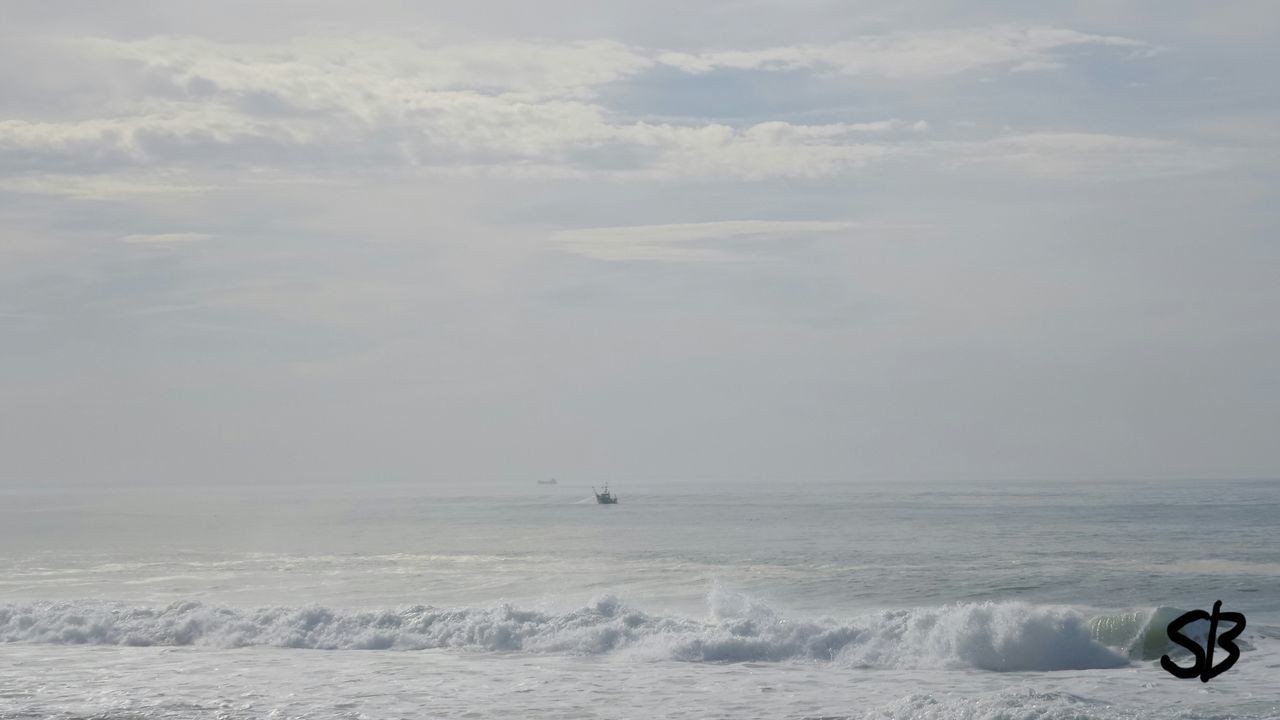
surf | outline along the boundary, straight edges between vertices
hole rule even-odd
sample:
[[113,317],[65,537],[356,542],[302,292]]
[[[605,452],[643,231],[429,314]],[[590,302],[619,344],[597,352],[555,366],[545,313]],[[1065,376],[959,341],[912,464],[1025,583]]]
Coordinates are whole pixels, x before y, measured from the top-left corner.
[[1011,602],[989,602],[884,610],[847,619],[788,617],[747,596],[715,588],[708,596],[708,616],[699,619],[646,613],[609,594],[584,605],[563,611],[522,608],[503,603],[477,607],[444,608],[420,604],[391,609],[363,610],[316,606],[243,609],[189,601],[154,607],[91,600],[0,604],[0,642],[138,646],[270,647],[321,650],[458,650],[483,652],[615,655],[638,659],[712,663],[808,661],[858,668],[967,668],[997,672],[1077,670],[1119,667],[1156,658],[1168,649],[1162,625],[1181,611],[1169,607],[1097,615],[1078,608]]

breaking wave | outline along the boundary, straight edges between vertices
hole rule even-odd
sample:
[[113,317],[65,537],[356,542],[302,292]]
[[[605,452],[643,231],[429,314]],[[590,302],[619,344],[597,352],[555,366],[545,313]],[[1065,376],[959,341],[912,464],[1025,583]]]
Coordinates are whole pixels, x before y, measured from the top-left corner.
[[140,607],[100,601],[48,602],[0,604],[0,642],[152,646],[269,647],[321,649],[385,649],[406,650],[448,648],[504,652],[585,654],[626,653],[640,658],[722,663],[799,660],[839,663],[851,667],[898,668],[975,668],[994,671],[1040,671],[1118,667],[1150,654],[1145,639],[1156,612],[1097,621],[1075,609],[1013,602],[968,604],[884,611],[847,621],[788,619],[750,598],[718,589],[711,593],[709,618],[702,620],[646,614],[608,595],[570,612],[547,612],[504,605],[451,609],[422,606],[376,611],[359,611],[320,607],[238,609],[185,601],[162,607]]
[[[1120,648],[1131,658],[1142,660],[1154,660],[1175,648],[1164,633],[1167,625],[1186,611],[1162,606],[1151,609],[1097,615],[1088,619],[1092,636],[1108,646]],[[1200,637],[1207,633],[1207,628],[1200,627],[1203,623],[1196,622],[1186,627],[1183,631],[1187,636]]]

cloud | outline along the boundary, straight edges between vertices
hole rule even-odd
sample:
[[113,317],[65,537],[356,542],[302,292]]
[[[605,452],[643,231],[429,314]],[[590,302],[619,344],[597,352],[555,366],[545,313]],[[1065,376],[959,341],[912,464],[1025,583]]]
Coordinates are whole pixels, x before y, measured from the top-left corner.
[[815,126],[773,121],[738,129],[720,123],[698,127],[640,124],[619,130],[623,141],[654,147],[657,151],[654,161],[632,174],[649,179],[700,178],[726,178],[756,180],[774,177],[802,178],[832,176],[864,168],[875,162],[904,152],[904,145],[882,139],[863,140],[868,128],[840,124]]
[[218,185],[206,183],[193,183],[164,174],[132,173],[117,172],[105,175],[77,175],[48,173],[0,178],[0,191],[57,196],[86,200],[103,200],[115,198],[160,195],[204,194],[219,189]]
[[603,89],[661,66],[697,74],[723,67],[754,71],[795,70],[904,79],[952,75],[977,69],[1000,68],[1021,72],[1062,63],[1067,50],[1101,46],[1149,54],[1153,46],[1139,40],[1055,28],[1001,26],[986,28],[862,36],[838,44],[696,54],[662,53],[605,40],[562,44],[510,41],[437,46],[386,36],[312,37],[278,45],[218,42],[199,38],[158,37],[128,41],[95,38],[59,41],[60,51],[118,74],[110,85],[125,89],[55,116],[11,118],[0,122],[0,188],[86,197],[120,196],[150,191],[136,178],[158,172],[185,177],[188,191],[210,187],[209,174],[247,178],[263,168],[312,178],[389,170],[534,178],[589,178],[624,180],[819,178],[855,173],[894,159],[931,158],[949,167],[985,167],[1042,177],[1079,176],[1105,180],[1108,166],[1138,157],[1138,166],[1164,173],[1207,166],[1177,142],[1089,133],[1036,133],[959,142],[930,139],[931,125],[921,118],[804,124],[775,118],[741,125],[711,118],[675,123],[629,117],[608,107]]
[[[1277,141],[1259,24],[1236,18],[1251,38],[1205,32],[1211,14],[1063,6],[791,2],[586,7],[570,16],[526,3],[500,11],[456,4],[474,24],[450,26],[451,8],[418,4],[260,3],[176,13],[134,0],[73,15],[30,2],[0,34],[0,306],[10,435],[5,455],[19,484],[63,477],[220,483],[228,477],[432,476],[500,477],[566,461],[556,451],[587,435],[598,453],[570,471],[595,476],[623,463],[639,475],[811,476],[943,474],[1034,477],[1050,466],[1067,475],[1257,472],[1275,467],[1275,382],[1276,221],[1272,192]],[[1226,402],[1236,422],[1216,435],[1232,441],[1210,453],[1176,452],[1219,417]],[[47,450],[68,433],[88,440],[74,458]],[[129,454],[130,438],[156,436],[161,453]],[[974,406],[990,407],[987,425],[972,423]],[[929,225],[919,235],[878,222]],[[1156,54],[1151,42],[1178,44],[1178,52]],[[934,450],[912,465],[923,436]],[[1104,447],[1080,464],[1081,444]],[[502,453],[475,453],[508,437]],[[975,27],[991,18],[1022,24]]]
[[121,237],[119,241],[130,244],[151,245],[162,245],[183,244],[211,239],[216,236],[210,234],[185,232],[185,233],[143,234],[132,234]]
[[281,148],[296,147],[320,140],[307,125],[270,122],[217,105],[189,106],[168,104],[141,114],[70,121],[38,121],[12,120],[0,122],[0,156],[11,170],[29,170],[72,169],[82,171],[175,162],[184,158],[200,160],[200,149],[236,149],[261,151],[266,144]]
[[691,73],[702,73],[720,69],[781,71],[818,70],[849,76],[876,76],[890,78],[912,78],[949,76],[982,69],[1001,67],[1026,70],[1057,66],[1055,52],[1091,46],[1119,48],[1142,54],[1155,52],[1154,46],[1139,40],[1116,36],[1089,34],[1061,28],[999,26],[987,28],[904,33],[857,37],[845,42],[826,45],[785,46],[753,51],[729,51],[694,54],[684,53],[665,53],[658,58],[663,63]]
[[695,223],[624,226],[564,230],[552,234],[551,241],[559,250],[596,260],[615,261],[706,262],[740,260],[744,257],[725,246],[724,242],[755,237],[790,237],[828,233],[859,227],[857,223],[842,221],[787,221],[736,220]]
[[922,133],[928,123],[891,120],[852,124],[802,125],[773,121],[740,128],[718,123],[695,125],[617,121],[603,107],[579,101],[524,102],[472,92],[447,92],[421,96],[416,108],[382,126],[361,126],[361,119],[336,112],[315,118],[262,118],[237,113],[227,108],[172,108],[139,116],[71,122],[8,121],[0,125],[0,156],[9,167],[38,172],[76,168],[100,170],[158,167],[293,166],[323,172],[326,167],[412,167],[464,172],[486,171],[513,176],[568,177],[605,174],[621,178],[730,177],[734,178],[811,177],[838,174],[899,151],[883,139],[894,133]]
[[[10,167],[26,166],[31,174],[0,179],[0,189],[95,198],[150,193],[202,192],[217,186],[191,177],[178,185],[154,178],[147,169],[189,175],[198,170],[267,169],[321,177],[335,170],[405,168],[436,172],[546,178],[603,178],[622,180],[817,178],[845,175],[894,159],[929,159],[950,168],[982,167],[1038,177],[1074,177],[1097,180],[1196,172],[1222,167],[1236,158],[1230,153],[1163,139],[1085,132],[1031,132],[970,141],[929,140],[929,123],[893,120],[815,125],[770,121],[742,127],[713,122],[697,125],[615,121],[603,107],[574,101],[527,105],[474,94],[454,93],[406,127],[353,130],[345,118],[272,122],[218,113],[178,112],[82,123],[29,123],[15,120],[0,125],[0,156]],[[55,170],[73,171],[77,165],[97,172],[62,181]],[[243,176],[239,183],[256,181],[256,176]]]
[[520,41],[486,42],[433,46],[393,35],[312,36],[281,44],[224,43],[194,37],[157,37],[132,41],[89,39],[74,42],[73,49],[88,57],[133,62],[174,94],[203,96],[224,92],[248,97],[260,92],[286,102],[280,107],[306,111],[342,109],[369,118],[407,106],[412,107],[424,94],[462,90],[514,96],[526,102],[549,98],[588,97],[598,87],[647,70],[656,62],[644,53],[610,40],[555,43]]
[[1221,148],[1198,148],[1170,140],[1100,133],[1066,132],[1041,132],[1016,134],[979,141],[939,143],[935,148],[941,155],[945,164],[957,168],[988,168],[1035,177],[1092,181],[1127,180],[1205,172],[1223,168],[1243,159],[1239,152]]

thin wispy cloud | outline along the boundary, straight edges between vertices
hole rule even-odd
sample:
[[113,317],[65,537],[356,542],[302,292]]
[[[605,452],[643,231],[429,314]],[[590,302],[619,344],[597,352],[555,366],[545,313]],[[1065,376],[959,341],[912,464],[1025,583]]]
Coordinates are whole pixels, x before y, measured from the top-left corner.
[[721,51],[697,54],[667,53],[660,56],[662,62],[689,72],[708,72],[719,69],[782,71],[817,70],[851,76],[876,76],[901,79],[949,76],[982,69],[1003,68],[1021,71],[1061,66],[1066,52],[1091,47],[1105,47],[1126,51],[1131,56],[1146,56],[1157,49],[1140,39],[1085,33],[1063,28],[1000,26],[995,27],[864,36],[836,44],[790,46],[744,51]]
[[1028,177],[1100,182],[1130,180],[1201,173],[1248,163],[1248,156],[1230,147],[1199,146],[1169,140],[1098,133],[1040,132],[1011,134],[974,142],[941,142],[933,148],[941,162],[954,169],[978,168],[1022,174]]
[[694,223],[588,228],[558,231],[551,236],[552,243],[562,251],[598,260],[614,261],[707,262],[741,261],[746,256],[725,243],[739,239],[770,236],[786,238],[843,231],[858,227],[859,223],[840,221],[788,221],[735,220]]
[[162,174],[124,171],[101,175],[82,175],[42,173],[0,177],[0,190],[16,193],[57,196],[81,200],[101,200],[144,197],[149,196],[173,196],[211,193],[220,189],[219,185],[209,183],[207,179],[199,182],[189,182],[182,180],[186,173],[170,172]]
[[214,235],[202,233],[183,232],[181,233],[133,234],[121,237],[120,242],[136,245],[180,245],[212,239]]

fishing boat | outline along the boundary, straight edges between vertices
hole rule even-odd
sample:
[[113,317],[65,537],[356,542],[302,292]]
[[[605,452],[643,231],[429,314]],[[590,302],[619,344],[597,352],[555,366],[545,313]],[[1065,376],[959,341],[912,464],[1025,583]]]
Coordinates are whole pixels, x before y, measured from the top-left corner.
[[610,492],[606,484],[601,492],[597,492],[594,487],[592,489],[598,504],[618,504],[618,497]]

